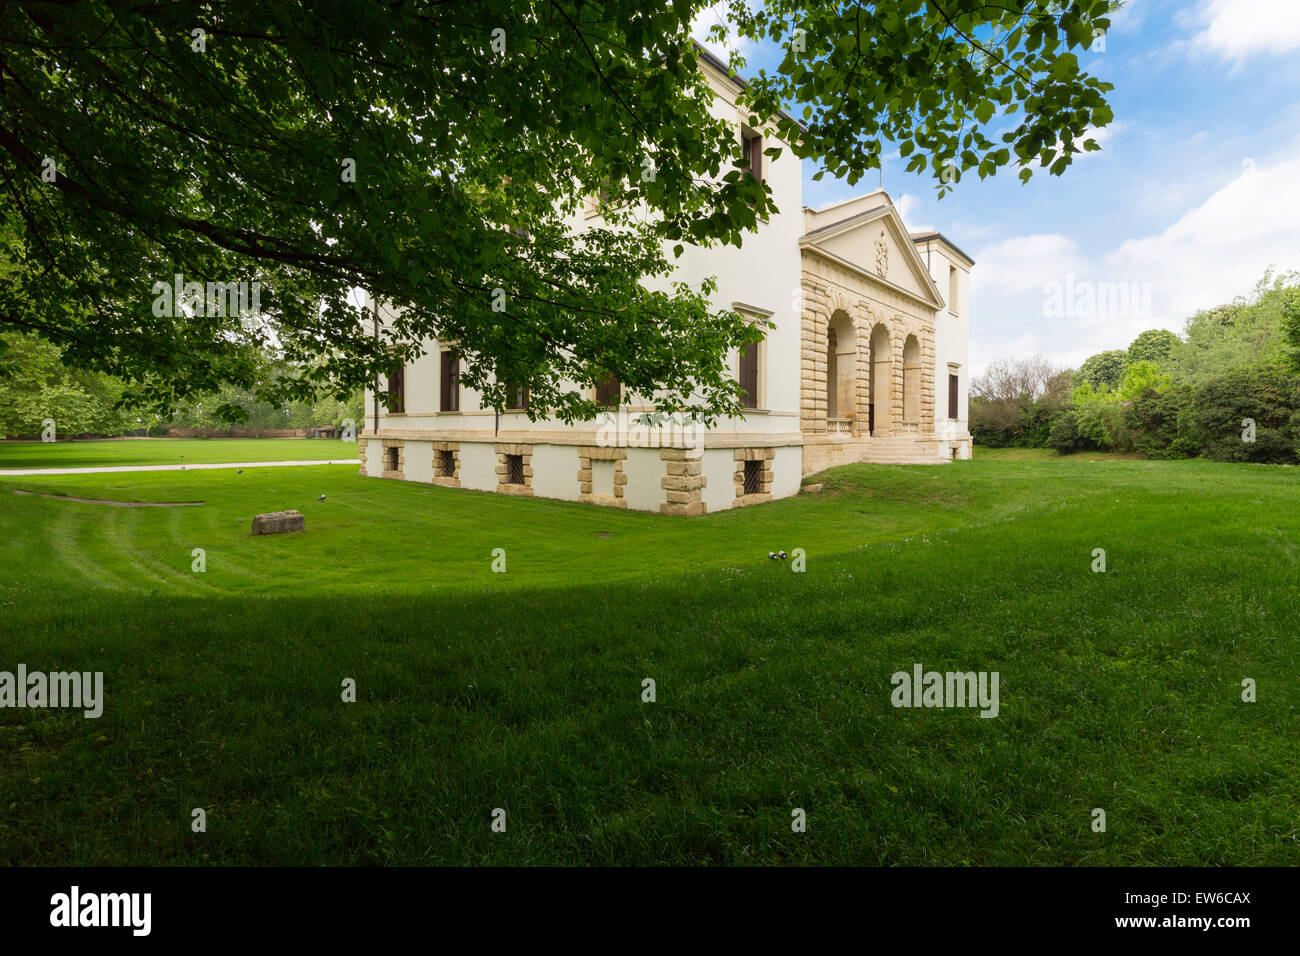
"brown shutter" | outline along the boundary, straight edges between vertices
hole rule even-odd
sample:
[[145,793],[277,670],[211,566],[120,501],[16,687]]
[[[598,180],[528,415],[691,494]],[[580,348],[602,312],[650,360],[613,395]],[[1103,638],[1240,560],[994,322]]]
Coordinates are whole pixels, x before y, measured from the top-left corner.
[[616,376],[611,375],[596,385],[596,403],[606,405],[615,404],[620,396],[621,386]]
[[440,410],[446,412],[453,412],[459,410],[458,400],[459,396],[458,375],[459,369],[458,361],[449,350],[445,350],[440,353]]
[[949,374],[948,418],[954,420],[958,419],[959,397],[958,376],[955,374]]
[[529,394],[528,389],[522,388],[516,384],[511,383],[507,383],[505,390],[506,391],[505,400],[507,409],[521,409],[525,410],[528,408]]
[[404,413],[404,365],[399,362],[392,368],[388,377],[388,390],[391,400],[390,412],[398,414]]
[[763,140],[761,136],[755,135],[751,141],[750,154],[750,163],[752,174],[756,179],[762,180],[763,176],[762,162],[763,158],[762,148]]
[[758,343],[747,343],[741,347],[739,355],[739,383],[743,393],[742,402],[743,408],[758,408]]

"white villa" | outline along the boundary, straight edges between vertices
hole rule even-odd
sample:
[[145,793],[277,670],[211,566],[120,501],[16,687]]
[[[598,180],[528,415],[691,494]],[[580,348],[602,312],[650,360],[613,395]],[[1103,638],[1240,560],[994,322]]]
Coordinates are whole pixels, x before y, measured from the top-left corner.
[[[423,354],[380,386],[400,395],[399,411],[389,411],[368,393],[365,430],[359,435],[361,474],[682,515],[696,515],[795,495],[804,477],[830,466],[854,462],[937,464],[971,456],[972,442],[967,426],[969,282],[973,260],[938,232],[909,233],[890,197],[881,189],[816,210],[801,206],[801,163],[787,147],[775,162],[760,153],[770,132],[752,129],[734,101],[740,86],[717,60],[704,56],[706,74],[716,93],[714,113],[732,120],[748,154],[762,156],[761,173],[781,211],[736,247],[687,248],[674,279],[695,284],[707,276],[717,276],[716,304],[770,325],[763,341],[730,356],[747,398],[744,417],[720,421],[714,428],[646,428],[638,417],[655,410],[650,400],[621,392],[619,410],[593,422],[570,426],[544,417],[533,423],[524,412],[481,407],[479,394],[458,382],[455,359],[433,339]],[[594,202],[573,214],[572,227],[579,231],[600,218]],[[613,381],[592,397],[608,400],[620,386]]]

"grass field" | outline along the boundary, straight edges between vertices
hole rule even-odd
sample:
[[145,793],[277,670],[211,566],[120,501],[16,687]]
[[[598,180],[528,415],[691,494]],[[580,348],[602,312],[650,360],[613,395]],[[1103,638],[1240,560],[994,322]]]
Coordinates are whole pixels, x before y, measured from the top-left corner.
[[93,441],[45,442],[0,442],[0,469],[41,468],[63,468],[300,460],[337,460],[357,458],[357,443],[337,440],[290,439],[120,439]]
[[[351,466],[0,479],[0,592],[5,634],[0,669],[104,671],[105,715],[94,721],[70,712],[0,709],[0,861],[49,864],[455,863],[1292,864],[1300,863],[1300,722],[1297,469],[1244,465],[995,455],[939,467],[851,466],[825,474],[826,492],[691,520],[361,478]],[[892,708],[890,676],[919,662],[927,669],[999,672],[1001,712]],[[247,533],[254,512],[294,507],[308,516],[305,534],[257,538]],[[12,489],[123,501],[203,501],[202,507],[132,509],[13,494]],[[805,574],[766,554],[805,549]],[[208,832],[190,832],[194,807],[207,809]],[[356,679],[358,702],[340,702],[343,678]],[[791,832],[794,807],[807,810],[808,832]],[[1242,679],[1257,681],[1258,703],[1241,701]],[[507,832],[489,829],[496,807],[507,810]],[[193,548],[206,549],[206,573],[192,572]],[[1107,831],[1092,832],[1093,808],[1107,811]],[[656,681],[657,702],[642,702],[642,679]],[[493,549],[506,549],[506,573],[492,572]],[[1093,549],[1106,549],[1107,572],[1093,573]]]

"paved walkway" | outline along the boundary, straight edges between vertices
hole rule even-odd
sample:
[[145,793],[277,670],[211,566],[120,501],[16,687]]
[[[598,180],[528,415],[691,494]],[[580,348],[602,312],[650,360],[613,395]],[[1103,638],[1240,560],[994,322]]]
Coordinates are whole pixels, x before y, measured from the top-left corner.
[[246,468],[346,464],[359,465],[361,461],[357,458],[342,460],[301,460],[223,463],[170,464],[162,465],[113,466],[66,468],[0,469],[0,476],[57,475],[126,472],[139,472]]

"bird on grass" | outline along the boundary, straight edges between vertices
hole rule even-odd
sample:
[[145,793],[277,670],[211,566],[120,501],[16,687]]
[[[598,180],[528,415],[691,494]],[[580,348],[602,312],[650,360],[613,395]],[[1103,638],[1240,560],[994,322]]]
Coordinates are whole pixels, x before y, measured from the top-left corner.
[[319,501],[324,501],[326,500],[326,496],[327,495],[323,494],[316,499]]

